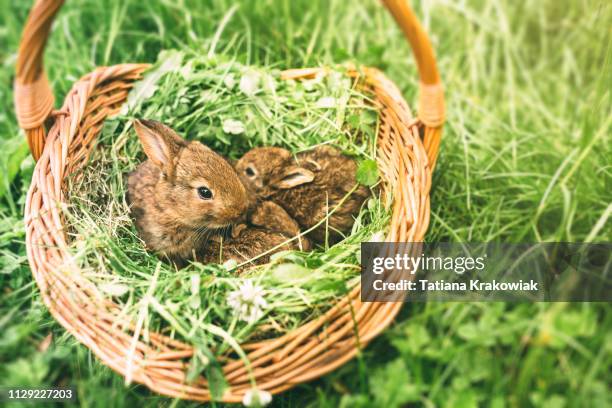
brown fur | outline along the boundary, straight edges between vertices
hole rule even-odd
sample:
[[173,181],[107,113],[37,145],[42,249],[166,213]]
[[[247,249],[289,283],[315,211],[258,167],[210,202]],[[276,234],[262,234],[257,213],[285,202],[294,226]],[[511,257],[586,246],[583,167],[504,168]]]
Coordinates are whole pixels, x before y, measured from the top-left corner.
[[285,242],[300,233],[298,224],[279,206],[271,202],[263,202],[257,206],[250,217],[251,225],[242,224],[234,229],[233,234],[222,240],[217,239],[200,254],[200,258],[205,262],[222,263],[231,259],[241,263],[270,250],[282,244],[279,248],[253,261],[254,264],[261,264],[269,262],[270,254],[284,250],[310,249],[309,239],[303,238],[289,242]]
[[[205,246],[212,236],[220,234],[219,230],[243,220],[248,206],[246,191],[230,164],[219,155],[200,143],[186,141],[169,128],[158,121],[135,121],[135,129],[149,159],[128,175],[128,194],[127,198],[138,232],[150,250],[163,254],[178,264],[182,264]],[[213,198],[209,200],[200,199],[197,191],[198,187],[208,187],[213,193]]]
[[277,204],[271,201],[264,201],[259,204],[249,217],[249,220],[252,225],[265,228],[271,231],[277,232],[291,236],[295,236],[300,234],[300,228],[297,222],[281,207]]
[[[295,219],[303,229],[309,229],[326,217],[356,185],[356,174],[357,166],[354,160],[344,155],[337,149],[327,146],[321,146],[309,151],[300,153],[294,158],[289,151],[276,147],[255,148],[245,154],[235,165],[238,174],[248,191],[254,193],[258,199],[272,201],[284,208],[291,217]],[[328,223],[329,241],[333,243],[341,239],[342,235],[348,233],[361,206],[369,194],[368,189],[360,185],[329,218]],[[326,225],[324,223],[308,235],[314,242],[323,243],[326,235]],[[247,172],[249,169],[256,174],[250,176]]]

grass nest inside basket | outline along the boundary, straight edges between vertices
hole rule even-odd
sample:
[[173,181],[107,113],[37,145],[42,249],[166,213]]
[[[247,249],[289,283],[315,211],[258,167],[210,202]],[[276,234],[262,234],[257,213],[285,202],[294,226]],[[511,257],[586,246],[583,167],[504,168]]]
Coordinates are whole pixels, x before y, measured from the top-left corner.
[[[379,181],[375,160],[378,115],[368,96],[357,91],[355,80],[345,75],[341,67],[309,81],[282,80],[278,70],[245,66],[229,59],[192,56],[172,50],[162,54],[159,61],[132,90],[122,112],[106,122],[87,166],[71,176],[67,214],[72,250],[83,274],[124,310],[125,321],[142,321],[145,335],[149,331],[161,332],[209,351],[208,359],[236,348],[238,343],[281,335],[322,314],[359,281],[360,243],[380,235],[389,223],[390,215],[376,192],[365,204],[356,218],[352,232],[342,242],[330,247],[319,247],[310,252],[284,252],[273,255],[270,263],[254,268],[229,262],[223,265],[193,263],[180,271],[146,250],[133,225],[125,199],[126,175],[146,158],[131,125],[134,118],[157,119],[172,127],[185,138],[200,141],[226,157],[237,158],[254,146],[282,146],[296,153],[324,143],[332,144],[359,161],[358,181],[371,187]],[[245,301],[252,294],[259,300],[254,305]]]

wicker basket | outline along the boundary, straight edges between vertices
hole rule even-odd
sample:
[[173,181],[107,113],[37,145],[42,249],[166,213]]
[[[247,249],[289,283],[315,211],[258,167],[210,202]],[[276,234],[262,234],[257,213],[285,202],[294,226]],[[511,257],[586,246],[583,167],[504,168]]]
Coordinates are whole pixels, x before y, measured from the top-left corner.
[[[27,137],[32,154],[37,161],[25,207],[26,241],[29,264],[44,301],[54,318],[107,365],[131,381],[142,383],[152,390],[168,396],[204,401],[212,399],[205,377],[188,384],[185,379],[188,362],[193,353],[193,347],[158,333],[144,335],[141,325],[120,318],[120,307],[104,297],[95,285],[82,275],[71,259],[60,208],[68,200],[64,177],[86,163],[94,141],[107,117],[118,112],[133,84],[147,68],[148,64],[124,64],[99,68],[81,78],[67,95],[61,110],[53,110],[54,98],[43,68],[43,53],[53,20],[64,0],[38,0],[32,9],[24,29],[18,57],[14,94],[18,120]],[[391,226],[387,241],[421,241],[429,224],[429,192],[444,120],[444,98],[432,48],[424,31],[404,0],[383,0],[410,43],[417,62],[421,80],[418,119],[414,118],[396,86],[379,71],[371,68],[361,68],[352,72],[375,97],[381,116],[377,158],[383,179],[383,187],[393,193]],[[230,354],[222,359],[223,370],[230,387],[223,396],[224,402],[239,402],[252,386],[250,380],[254,375],[258,389],[277,393],[330,372],[354,357],[356,353],[389,325],[401,307],[401,303],[362,303],[358,286],[322,316],[279,338],[242,345],[250,364]],[[321,68],[288,70],[283,73],[284,78],[302,79],[325,73]]]

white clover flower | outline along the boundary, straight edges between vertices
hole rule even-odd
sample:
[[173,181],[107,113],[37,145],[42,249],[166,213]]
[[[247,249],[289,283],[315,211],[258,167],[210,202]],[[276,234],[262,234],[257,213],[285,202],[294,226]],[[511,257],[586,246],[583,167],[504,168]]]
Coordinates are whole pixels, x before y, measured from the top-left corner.
[[224,133],[230,134],[237,135],[241,134],[245,132],[245,126],[241,121],[232,119],[225,119],[222,125]]
[[225,86],[230,90],[231,90],[235,87],[236,83],[236,80],[234,74],[229,74],[225,76],[223,81]]
[[333,108],[337,106],[337,102],[335,98],[331,97],[321,97],[316,103],[316,107],[321,108]]
[[260,83],[260,76],[258,72],[252,71],[247,71],[241,78],[239,85],[239,88],[241,92],[248,96],[252,96],[258,91]]
[[227,302],[230,308],[232,308],[237,315],[239,319],[245,321],[249,324],[254,323],[262,317],[264,313],[263,311],[268,305],[263,296],[264,291],[261,286],[253,284],[252,280],[246,279],[240,284],[238,289],[229,293],[227,297]]
[[372,235],[368,242],[384,242],[386,235],[384,232],[385,231],[378,231]]
[[272,400],[272,395],[268,392],[263,390],[259,390],[254,388],[247,391],[244,396],[242,402],[244,406],[249,407],[262,407],[268,405]]

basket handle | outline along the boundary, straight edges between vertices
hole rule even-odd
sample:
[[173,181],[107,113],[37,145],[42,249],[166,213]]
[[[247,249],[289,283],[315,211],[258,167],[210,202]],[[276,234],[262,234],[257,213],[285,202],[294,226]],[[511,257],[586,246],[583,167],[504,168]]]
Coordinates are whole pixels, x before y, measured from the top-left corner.
[[[54,18],[65,0],[36,0],[30,12],[23,31],[18,53],[14,86],[14,98],[16,114],[19,125],[25,132],[33,157],[37,160],[42,153],[46,134],[45,122],[52,112],[54,101],[53,93],[43,67],[43,54]],[[418,67],[421,80],[418,113],[420,119],[426,127],[425,143],[427,148],[427,128],[434,129],[437,135],[444,122],[444,97],[433,51],[427,35],[405,0],[381,0],[390,12],[411,45]]]
[[16,74],[14,84],[14,99],[16,115],[19,125],[24,131],[33,157],[38,160],[43,151],[45,136],[45,122],[53,110],[54,97],[43,67],[43,56],[45,47],[55,15],[63,4],[64,0],[36,0],[30,12],[23,31],[19,48],[16,66]]
[[433,49],[428,36],[414,13],[405,0],[381,0],[392,15],[410,44],[417,63],[420,79],[418,106],[418,117],[424,126],[423,143],[429,160],[429,164],[432,171],[435,166],[440,145],[443,125],[445,121],[445,111],[444,92]]

